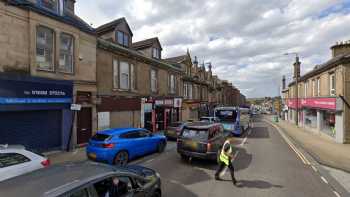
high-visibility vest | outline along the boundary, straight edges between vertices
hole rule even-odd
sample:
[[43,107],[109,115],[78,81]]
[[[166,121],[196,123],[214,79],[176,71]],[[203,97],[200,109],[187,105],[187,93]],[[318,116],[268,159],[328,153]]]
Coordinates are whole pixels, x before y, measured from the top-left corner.
[[229,164],[229,157],[225,154],[226,153],[222,150],[220,154],[220,158],[219,156],[220,161],[224,163],[228,166]]

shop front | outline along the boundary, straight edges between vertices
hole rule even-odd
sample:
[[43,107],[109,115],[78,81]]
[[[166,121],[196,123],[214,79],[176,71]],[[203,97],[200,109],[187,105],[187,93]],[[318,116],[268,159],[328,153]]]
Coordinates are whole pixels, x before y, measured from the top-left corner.
[[70,133],[72,130],[72,111],[69,109],[72,102],[73,89],[73,85],[72,81],[51,80],[50,79],[26,76],[14,75],[5,75],[1,74],[0,79],[0,144],[20,144],[25,146],[26,148],[42,152],[54,150],[63,150],[68,146]]
[[343,105],[340,99],[335,97],[324,97],[320,98],[307,98],[299,99],[298,104],[295,99],[289,99],[288,104],[289,109],[296,111],[297,108],[299,112],[303,112],[299,116],[299,121],[302,117],[302,124],[305,128],[309,128],[320,133],[333,138],[337,142],[342,143],[344,142],[343,113]]
[[145,128],[153,132],[165,130],[172,122],[176,122],[180,121],[181,115],[182,98],[155,98],[157,99],[149,98],[142,98],[141,103],[141,127]]

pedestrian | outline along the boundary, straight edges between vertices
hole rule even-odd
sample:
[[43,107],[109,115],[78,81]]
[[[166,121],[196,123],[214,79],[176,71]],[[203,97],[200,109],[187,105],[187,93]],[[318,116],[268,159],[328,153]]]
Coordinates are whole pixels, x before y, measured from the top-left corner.
[[226,140],[224,144],[220,153],[219,160],[219,167],[215,174],[215,179],[218,180],[222,180],[220,177],[220,175],[227,165],[228,169],[229,168],[233,184],[235,185],[237,184],[237,180],[235,179],[234,172],[234,168],[232,163],[233,155],[233,148],[232,148],[230,140]]

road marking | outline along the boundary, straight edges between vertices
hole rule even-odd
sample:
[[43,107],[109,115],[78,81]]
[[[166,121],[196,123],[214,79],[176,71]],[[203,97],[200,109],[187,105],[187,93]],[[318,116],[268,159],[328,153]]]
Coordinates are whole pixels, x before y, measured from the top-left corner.
[[324,183],[325,182],[327,185],[328,183],[328,181],[322,176],[320,176]]
[[311,166],[314,171],[316,172],[319,171],[315,168],[317,167]]
[[333,192],[337,197],[341,197],[339,193],[337,191],[333,191]]
[[247,140],[247,136],[248,137],[247,135],[242,142],[241,141],[241,145],[240,143],[239,146],[243,146]]
[[155,160],[153,159],[155,158],[151,159],[145,162],[145,163],[149,163]]
[[279,132],[282,137],[290,147],[297,155],[302,161],[305,165],[309,165],[311,164],[308,160],[294,145],[289,139],[281,130],[280,128],[273,124],[272,124],[269,122],[265,120],[264,121],[271,125]]

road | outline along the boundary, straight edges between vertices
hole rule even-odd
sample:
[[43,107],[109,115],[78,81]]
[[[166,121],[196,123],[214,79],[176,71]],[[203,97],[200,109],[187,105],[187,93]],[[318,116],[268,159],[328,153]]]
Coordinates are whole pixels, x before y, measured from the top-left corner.
[[304,196],[313,197],[329,197],[336,196],[332,189],[310,165],[304,163],[301,158],[288,144],[277,130],[273,127],[260,119],[254,119],[254,128],[241,137],[235,139],[235,146],[238,153],[237,157],[234,162],[236,170],[236,177],[239,182],[239,186],[235,187],[230,180],[230,176],[228,171],[223,177],[226,181],[215,181],[214,175],[217,165],[213,162],[192,159],[192,162],[186,162],[182,161],[176,151],[176,142],[169,142],[167,150],[163,154],[147,157],[137,163],[152,168],[159,172],[162,178],[162,184],[163,196],[171,197],[180,196],[192,197],[197,196],[241,196],[254,197],[252,196],[265,197],[277,196],[290,197]]

